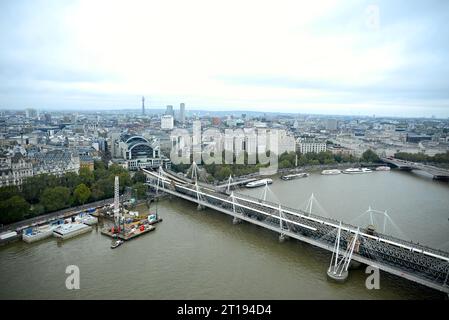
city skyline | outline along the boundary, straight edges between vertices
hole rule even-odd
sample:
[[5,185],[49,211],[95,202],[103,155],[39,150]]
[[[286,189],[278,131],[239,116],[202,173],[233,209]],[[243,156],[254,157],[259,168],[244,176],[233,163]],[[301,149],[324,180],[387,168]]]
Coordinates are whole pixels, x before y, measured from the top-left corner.
[[144,95],[152,98],[146,108],[182,102],[197,109],[230,111],[239,110],[276,110],[280,112],[298,113],[396,116],[449,116],[447,68],[446,59],[448,49],[443,39],[447,38],[446,21],[448,4],[436,1],[429,5],[416,3],[380,1],[376,3],[329,1],[314,4],[293,2],[271,3],[244,3],[211,4],[201,1],[187,4],[174,1],[162,3],[135,1],[131,5],[120,2],[78,1],[60,3],[37,1],[33,2],[5,2],[1,3],[0,109],[18,109],[30,107],[40,109],[104,109],[139,108],[135,97]]

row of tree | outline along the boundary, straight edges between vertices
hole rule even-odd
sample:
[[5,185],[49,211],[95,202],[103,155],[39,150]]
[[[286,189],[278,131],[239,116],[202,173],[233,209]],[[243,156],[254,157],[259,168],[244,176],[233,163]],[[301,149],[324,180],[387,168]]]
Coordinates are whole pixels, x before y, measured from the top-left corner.
[[366,162],[371,163],[378,162],[379,158],[377,154],[369,149],[364,152],[360,158],[357,157],[351,154],[347,155],[338,153],[339,154],[334,154],[329,151],[324,151],[317,153],[312,152],[304,154],[298,154],[294,152],[286,153],[281,154],[279,158],[279,168],[294,168],[296,165],[296,158],[299,167],[313,165],[328,165],[340,163],[349,163]]
[[114,196],[114,184],[115,176],[119,176],[120,188],[122,193],[125,187],[131,187],[134,192],[135,197],[139,198],[144,197],[146,192],[145,179],[145,175],[138,171],[132,178],[127,170],[117,165],[113,165],[108,168],[102,161],[96,161],[93,172],[87,168],[81,168],[79,174],[73,173],[67,173],[61,176],[57,176],[46,174],[39,175],[27,178],[20,187],[10,186],[0,188],[0,224],[6,224],[47,213],[94,201],[110,198]]
[[449,164],[449,151],[445,153],[439,153],[432,156],[424,154],[425,153],[413,153],[399,152],[394,155],[394,157],[400,159],[408,161],[439,164]]

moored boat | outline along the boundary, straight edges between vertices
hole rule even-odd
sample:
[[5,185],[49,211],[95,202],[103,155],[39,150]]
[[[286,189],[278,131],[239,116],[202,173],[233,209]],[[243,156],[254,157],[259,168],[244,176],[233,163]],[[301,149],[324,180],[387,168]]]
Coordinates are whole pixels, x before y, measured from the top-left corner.
[[307,173],[299,173],[295,174],[292,174],[281,176],[281,179],[284,180],[291,180],[295,179],[308,177],[310,175]]
[[366,168],[348,168],[343,171],[343,173],[348,174],[356,174],[367,173],[374,172],[370,169]]
[[386,166],[380,166],[376,168],[376,171],[390,171],[391,169],[390,167]]
[[115,240],[111,245],[111,249],[114,249],[118,247],[122,244],[124,243],[124,241],[119,239],[117,240]]
[[329,170],[324,170],[320,173],[323,175],[336,175],[341,173],[341,171],[337,169],[327,169]]
[[272,179],[268,178],[264,178],[266,179],[262,179],[250,182],[245,185],[245,187],[250,188],[258,187],[267,185],[268,184],[272,184]]

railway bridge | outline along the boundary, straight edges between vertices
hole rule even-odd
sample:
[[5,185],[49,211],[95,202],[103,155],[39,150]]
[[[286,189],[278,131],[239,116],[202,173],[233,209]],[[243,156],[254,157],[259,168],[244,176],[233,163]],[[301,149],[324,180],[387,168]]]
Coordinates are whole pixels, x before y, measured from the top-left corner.
[[157,192],[163,192],[171,195],[197,204],[199,208],[207,207],[228,215],[233,218],[233,223],[238,223],[244,221],[270,230],[279,234],[279,239],[292,238],[332,252],[332,257],[327,270],[327,275],[334,280],[343,281],[347,278],[349,265],[356,262],[372,266],[384,271],[445,293],[449,294],[449,253],[383,234],[374,232],[368,228],[362,228],[329,218],[320,216],[303,210],[292,208],[279,204],[233,192],[220,191],[215,188],[191,179],[181,179],[177,176],[161,169],[156,172],[142,169],[147,177],[147,185]]

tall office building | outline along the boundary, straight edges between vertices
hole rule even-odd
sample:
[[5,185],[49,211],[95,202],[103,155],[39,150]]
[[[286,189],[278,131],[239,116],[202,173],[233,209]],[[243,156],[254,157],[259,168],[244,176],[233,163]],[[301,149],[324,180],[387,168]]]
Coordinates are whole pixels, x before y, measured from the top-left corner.
[[182,103],[180,105],[180,110],[179,121],[182,123],[186,122],[185,121],[185,105],[186,104]]
[[35,109],[31,108],[27,108],[26,111],[26,118],[36,118],[37,116],[37,111]]
[[336,131],[338,128],[338,123],[336,119],[327,119],[326,124],[326,130],[332,131]]
[[172,115],[170,116],[174,117],[174,112],[173,107],[172,105],[168,105],[167,104],[166,109],[165,115]]
[[164,130],[172,130],[174,126],[174,123],[173,116],[169,115],[163,115],[161,118],[161,129]]
[[145,115],[145,99],[143,95],[142,98],[142,115]]

